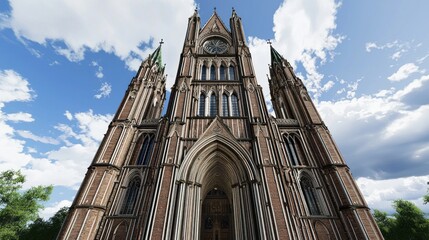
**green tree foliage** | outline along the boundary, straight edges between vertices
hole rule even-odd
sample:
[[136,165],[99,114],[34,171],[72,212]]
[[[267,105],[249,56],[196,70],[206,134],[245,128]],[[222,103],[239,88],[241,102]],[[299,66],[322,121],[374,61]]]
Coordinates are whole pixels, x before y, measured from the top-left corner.
[[21,232],[19,240],[55,240],[68,213],[68,207],[62,207],[56,214],[46,221],[41,218],[38,219],[28,226],[28,228]]
[[[425,204],[429,203],[429,188],[426,194],[426,195],[423,196],[423,198],[424,204]],[[429,183],[429,182],[427,183],[428,185]]]
[[18,233],[25,228],[28,222],[36,220],[38,216],[38,210],[44,207],[40,203],[40,201],[47,201],[52,191],[52,186],[41,186],[33,187],[25,191],[21,191],[22,185],[25,181],[25,177],[18,171],[9,170],[0,173],[0,239],[6,240],[13,239],[18,239]]
[[429,220],[424,217],[424,212],[411,202],[404,200],[394,200],[393,206],[396,212],[392,217],[388,217],[386,213],[375,210],[374,215],[376,221],[385,239],[386,240],[425,240],[429,239]]
[[373,214],[379,228],[386,240],[387,239],[392,239],[391,236],[391,229],[393,229],[394,225],[395,224],[394,219],[388,217],[386,212],[383,212],[378,210],[374,210],[374,214]]
[[393,205],[397,213],[395,214],[396,222],[395,227],[392,232],[395,235],[396,239],[425,240],[429,239],[429,223],[427,219],[425,219],[423,211],[419,209],[416,205],[408,201],[404,200],[396,200]]

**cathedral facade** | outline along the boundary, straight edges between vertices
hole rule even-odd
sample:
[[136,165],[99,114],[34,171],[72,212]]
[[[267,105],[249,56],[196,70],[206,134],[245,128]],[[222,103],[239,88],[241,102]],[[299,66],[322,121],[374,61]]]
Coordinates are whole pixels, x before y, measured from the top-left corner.
[[164,68],[161,57],[161,45],[145,60],[132,80],[100,146],[73,203],[58,239],[208,239],[212,240],[235,239],[383,239],[366,203],[344,160],[300,79],[295,75],[289,62],[272,47],[269,83],[275,118],[268,113],[262,90],[256,79],[251,56],[245,37],[240,17],[233,10],[228,29],[216,13],[202,26],[197,11],[189,19],[177,74],[171,93],[166,114],[161,116],[166,94]]

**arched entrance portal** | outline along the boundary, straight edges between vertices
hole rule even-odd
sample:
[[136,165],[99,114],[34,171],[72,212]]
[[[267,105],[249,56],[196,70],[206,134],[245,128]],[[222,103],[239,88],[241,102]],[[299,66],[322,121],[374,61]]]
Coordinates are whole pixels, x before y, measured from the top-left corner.
[[[260,191],[260,179],[257,167],[247,151],[234,137],[220,120],[216,118],[202,136],[190,149],[178,169],[176,181],[177,185],[176,201],[172,202],[171,209],[178,209],[174,214],[175,219],[172,239],[210,239],[214,240],[227,239],[244,239],[248,240],[265,239],[265,224],[259,216],[263,215],[265,210]],[[170,239],[168,232],[165,239]]]
[[215,188],[208,192],[204,200],[202,205],[201,230],[201,240],[230,240],[234,239],[233,228],[233,220],[232,207],[230,201],[227,196],[225,192],[219,189]]

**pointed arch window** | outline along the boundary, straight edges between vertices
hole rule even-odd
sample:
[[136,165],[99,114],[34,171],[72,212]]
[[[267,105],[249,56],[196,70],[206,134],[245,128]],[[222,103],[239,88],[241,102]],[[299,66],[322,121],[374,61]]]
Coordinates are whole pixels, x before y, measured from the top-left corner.
[[229,111],[230,113],[229,108],[229,98],[227,94],[225,92],[222,96],[222,116],[230,116]]
[[212,117],[216,116],[217,112],[217,108],[216,97],[215,93],[212,93],[210,96],[210,106],[209,115]]
[[210,70],[210,80],[216,80],[216,69],[214,65],[211,65]]
[[137,165],[146,165],[149,163],[152,153],[155,139],[153,135],[148,135],[144,137],[144,139],[138,158]]
[[222,80],[226,80],[226,69],[224,65],[221,65],[219,70],[220,72],[220,78],[218,79]]
[[322,215],[322,213],[318,196],[317,190],[313,185],[312,179],[307,174],[303,174],[300,179],[300,183],[301,189],[305,199],[310,215]]
[[231,80],[235,80],[235,70],[234,66],[231,65],[229,68],[229,78],[227,79]]
[[205,113],[205,106],[206,98],[205,94],[201,93],[199,99],[199,110],[198,114],[199,116],[203,116],[207,115]]
[[286,144],[286,150],[287,156],[292,165],[295,166],[300,165],[300,161],[299,160],[295,143],[295,141],[292,137],[286,136],[284,136],[285,146]]
[[203,64],[201,71],[201,80],[207,80],[207,67],[204,65]]
[[238,100],[238,96],[237,98],[236,94],[232,94],[231,97],[231,108],[232,112],[231,115],[235,117],[235,116],[239,116],[239,111]]
[[128,184],[128,187],[126,188],[126,192],[122,206],[120,212],[120,214],[132,214],[136,203],[140,187],[141,180],[139,176],[135,176]]

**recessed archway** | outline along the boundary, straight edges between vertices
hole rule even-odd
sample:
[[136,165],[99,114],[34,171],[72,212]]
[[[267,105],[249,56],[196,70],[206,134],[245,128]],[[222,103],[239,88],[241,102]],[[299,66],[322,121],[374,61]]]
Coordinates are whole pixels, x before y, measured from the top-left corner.
[[[256,166],[246,151],[236,140],[224,135],[216,134],[201,139],[190,149],[178,172],[179,194],[178,203],[181,207],[181,211],[177,213],[176,232],[179,232],[180,238],[189,239],[258,239],[257,226],[261,224],[256,216],[260,214],[255,209],[261,209],[262,205],[258,197],[260,193],[259,186],[259,175]],[[223,206],[223,211],[209,211],[206,206],[218,206]],[[212,228],[206,230],[206,224]],[[223,131],[216,128],[217,132]]]

